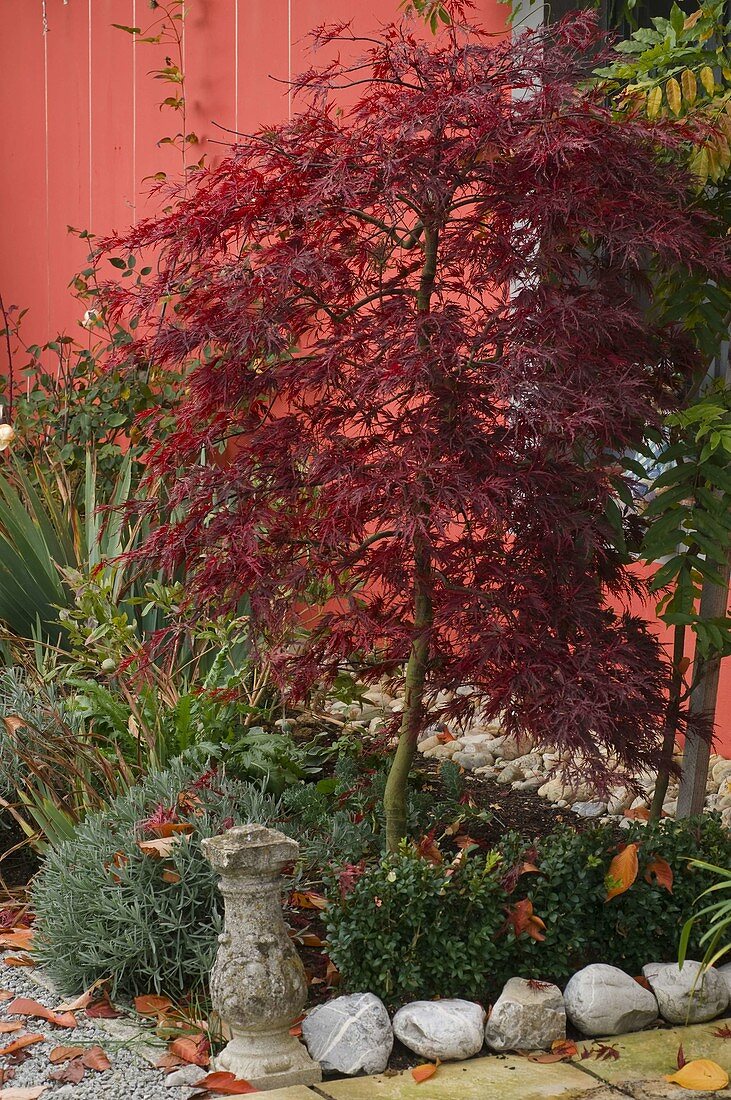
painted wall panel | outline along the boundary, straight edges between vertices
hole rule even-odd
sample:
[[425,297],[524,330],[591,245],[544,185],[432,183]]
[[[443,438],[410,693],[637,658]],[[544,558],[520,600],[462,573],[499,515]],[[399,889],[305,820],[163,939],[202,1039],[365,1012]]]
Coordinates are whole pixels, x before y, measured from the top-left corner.
[[[72,275],[85,264],[86,245],[67,233],[68,224],[102,234],[154,213],[162,199],[149,177],[162,170],[173,176],[181,167],[180,153],[157,142],[181,128],[179,116],[158,106],[173,89],[152,77],[153,70],[163,67],[170,46],[141,43],[111,25],[116,23],[148,29],[157,17],[148,0],[2,0],[0,7],[0,85],[5,142],[0,168],[0,293],[5,304],[29,308],[23,331],[26,342],[43,343],[64,329],[83,339],[78,308],[67,288]],[[396,15],[399,0],[189,0],[183,43],[188,102],[187,128],[198,133],[201,143],[188,149],[189,162],[204,154],[215,163],[226,151],[233,131],[247,132],[288,117],[292,101],[285,81],[313,62],[306,35],[317,24],[352,17],[354,32],[367,34]],[[731,667],[722,670],[718,734],[727,752],[731,753]],[[505,7],[494,0],[477,0],[476,20],[494,32],[504,29]]]

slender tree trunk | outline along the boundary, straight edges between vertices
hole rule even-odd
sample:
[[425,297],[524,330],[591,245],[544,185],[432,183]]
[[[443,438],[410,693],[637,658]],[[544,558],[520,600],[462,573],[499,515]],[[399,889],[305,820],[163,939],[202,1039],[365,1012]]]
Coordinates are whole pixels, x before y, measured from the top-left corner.
[[[681,781],[678,801],[677,818],[684,818],[702,813],[705,800],[711,744],[710,738],[689,730],[686,739],[683,756]],[[692,681],[694,685],[690,695],[689,718],[704,718],[713,721],[716,710],[721,657],[716,651],[706,658],[697,655],[694,662]],[[729,599],[729,580],[731,573],[731,562],[727,561],[725,569],[720,569],[725,583],[719,586],[706,578],[703,583],[700,602],[700,617],[707,620],[726,617]]]
[[675,625],[674,630],[672,665],[672,677],[664,730],[661,761],[658,771],[654,794],[650,811],[650,820],[659,820],[668,787],[680,711],[680,703],[683,685],[683,677],[682,664],[684,655],[686,627],[682,625]]
[[[433,617],[431,548],[425,536],[417,532],[414,539],[414,580],[413,591],[414,625],[412,641],[406,670],[404,706],[397,748],[390,769],[384,795],[384,807],[386,826],[386,844],[388,852],[395,852],[406,834],[408,777],[415,753],[424,712],[423,695],[430,654],[430,636]],[[417,298],[417,312],[428,315],[436,275],[439,234],[436,228],[424,227],[424,261]],[[419,337],[419,347],[424,353],[429,351],[429,338],[422,332]]]
[[[677,811],[677,818],[685,818],[702,813],[704,807],[711,745],[710,736],[703,736],[689,730],[685,743]],[[703,718],[713,723],[716,712],[721,656],[714,652],[707,659],[696,654],[691,681],[692,687],[689,705],[689,718]],[[728,610],[731,569],[731,553],[728,553],[725,566],[719,569],[724,584],[717,585],[705,577],[702,586],[699,610],[700,619],[706,620],[726,617]],[[726,386],[731,386],[731,360],[727,347],[724,353],[725,361],[721,373]]]
[[395,852],[406,834],[407,812],[407,783],[416,748],[423,717],[423,694],[429,659],[430,640],[429,636],[433,618],[431,583],[430,549],[424,538],[415,539],[414,632],[406,673],[404,706],[398,744],[391,766],[384,794],[384,806],[386,821],[386,843],[388,852]]

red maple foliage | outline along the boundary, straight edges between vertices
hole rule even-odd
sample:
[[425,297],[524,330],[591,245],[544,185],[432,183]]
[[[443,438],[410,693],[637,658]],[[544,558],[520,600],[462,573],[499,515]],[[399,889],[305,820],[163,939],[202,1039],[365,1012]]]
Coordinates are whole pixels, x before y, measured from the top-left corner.
[[[104,244],[156,256],[155,268],[138,286],[107,284],[104,303],[110,316],[138,315],[137,361],[185,365],[189,372],[172,433],[157,442],[150,424],[149,469],[168,483],[173,518],[153,533],[142,552],[164,570],[186,569],[190,614],[225,611],[247,593],[254,623],[283,678],[297,695],[360,654],[363,676],[406,675],[406,703],[387,798],[392,845],[404,831],[403,781],[435,693],[471,687],[429,718],[460,719],[478,704],[488,716],[502,715],[506,730],[559,748],[586,779],[657,766],[667,676],[660,648],[642,620],[609,606],[637,586],[616,553],[606,506],[615,493],[616,456],[674,404],[698,361],[680,330],[660,325],[647,308],[647,262],[709,273],[728,263],[714,228],[694,209],[693,186],[680,163],[678,126],[665,119],[615,118],[598,91],[583,85],[597,39],[593,17],[585,12],[511,41],[454,25],[426,43],[405,20],[362,42],[363,59],[312,70],[296,81],[302,107],[290,122],[248,136],[168,212]],[[318,42],[355,45],[348,27],[317,31]],[[307,604],[325,609],[303,639],[301,611]],[[348,85],[361,97],[349,108],[336,107],[337,90]]]

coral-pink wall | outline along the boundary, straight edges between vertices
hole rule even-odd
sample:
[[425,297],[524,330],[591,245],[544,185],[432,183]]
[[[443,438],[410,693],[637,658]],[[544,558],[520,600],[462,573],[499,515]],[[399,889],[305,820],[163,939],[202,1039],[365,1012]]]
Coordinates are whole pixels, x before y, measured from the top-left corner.
[[[148,0],[3,0],[0,10],[0,65],[4,145],[0,178],[0,292],[6,305],[29,307],[23,331],[26,342],[43,343],[64,329],[83,339],[78,307],[68,291],[69,280],[84,265],[86,246],[66,230],[69,225],[102,234],[151,214],[156,206],[144,177],[179,169],[179,154],[168,146],[157,146],[159,138],[176,130],[177,115],[158,109],[171,87],[153,79],[150,72],[164,65],[165,48],[138,42],[111,24],[148,27],[155,16]],[[189,0],[184,25],[184,66],[190,128],[202,139],[192,151],[192,160],[205,153],[211,163],[222,156],[231,137],[225,129],[245,131],[286,117],[292,106],[283,79],[310,65],[306,35],[318,23],[352,18],[355,32],[367,33],[396,16],[400,0]],[[727,660],[722,676],[718,729],[719,741],[731,756],[731,669]],[[504,29],[506,8],[496,0],[476,0],[476,20],[494,32]]]

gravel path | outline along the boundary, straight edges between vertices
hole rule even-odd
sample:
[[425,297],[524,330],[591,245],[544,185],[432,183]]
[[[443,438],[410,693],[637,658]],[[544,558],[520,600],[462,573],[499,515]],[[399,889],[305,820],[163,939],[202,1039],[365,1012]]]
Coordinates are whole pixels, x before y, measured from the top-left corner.
[[[138,1053],[144,1047],[151,1048],[149,1035],[134,1028],[124,1026],[123,1022],[88,1019],[83,1012],[74,1013],[78,1026],[73,1029],[58,1027],[42,1019],[8,1015],[9,1000],[0,1004],[0,1020],[22,1020],[23,1030],[0,1035],[0,1047],[25,1034],[43,1034],[47,1039],[27,1048],[17,1062],[11,1057],[0,1058],[0,1069],[14,1069],[14,1075],[4,1086],[16,1088],[47,1085],[47,1091],[42,1094],[42,1100],[165,1100],[188,1100],[194,1090],[188,1087],[173,1087],[166,1085],[164,1074]],[[59,1068],[48,1061],[51,1050],[58,1045],[98,1046],[103,1049],[111,1063],[111,1069],[100,1072],[87,1069],[82,1080],[74,1084],[62,1084],[49,1077],[50,1072]],[[53,1010],[63,999],[45,986],[26,968],[0,966],[0,988],[20,997],[30,998]],[[165,1044],[159,1043],[159,1056],[165,1052]]]

